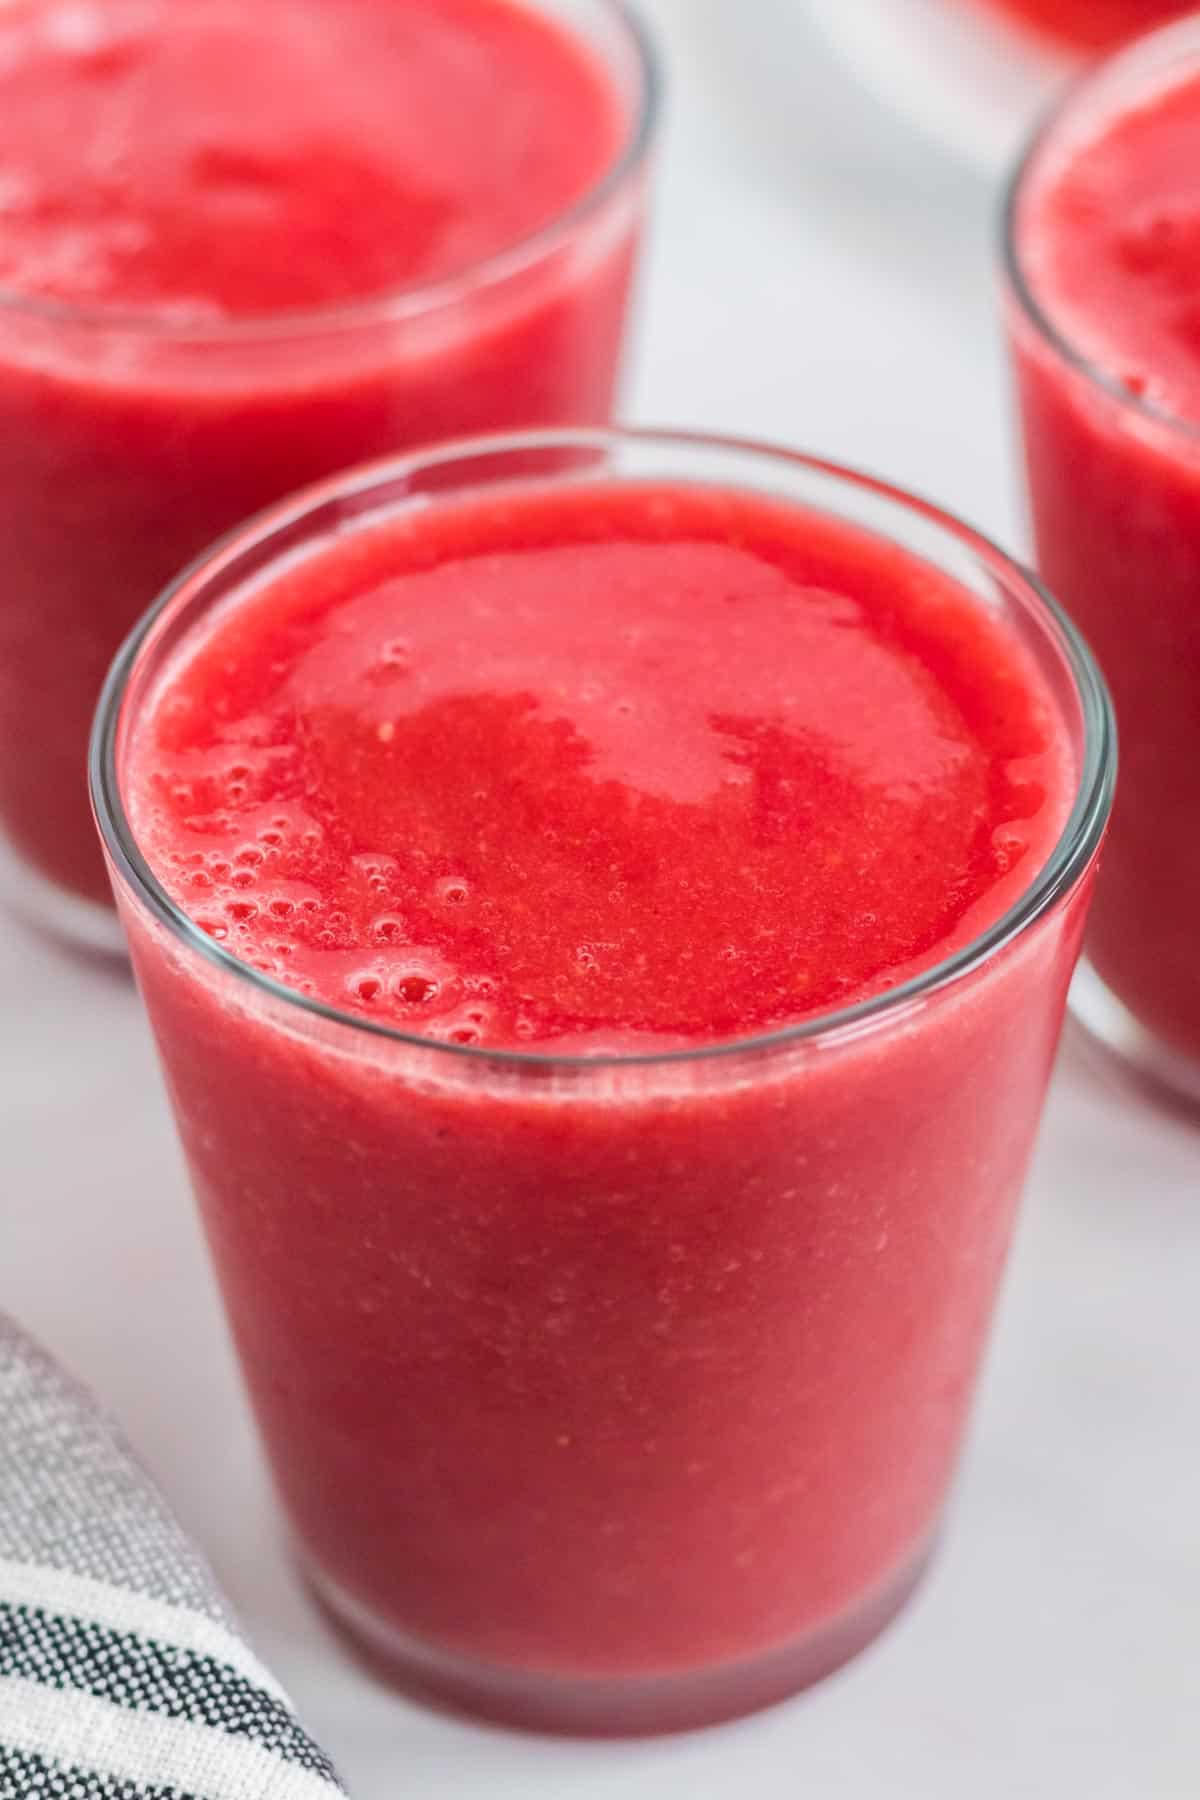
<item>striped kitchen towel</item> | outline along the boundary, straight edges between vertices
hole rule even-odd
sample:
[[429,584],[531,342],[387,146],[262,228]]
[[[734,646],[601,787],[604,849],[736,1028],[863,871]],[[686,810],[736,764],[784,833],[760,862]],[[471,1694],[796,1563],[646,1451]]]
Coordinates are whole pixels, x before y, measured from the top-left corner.
[[137,1461],[89,1396],[0,1314],[0,1800],[335,1800],[343,1791],[329,1760],[299,1726],[286,1695],[245,1644],[206,1566]]

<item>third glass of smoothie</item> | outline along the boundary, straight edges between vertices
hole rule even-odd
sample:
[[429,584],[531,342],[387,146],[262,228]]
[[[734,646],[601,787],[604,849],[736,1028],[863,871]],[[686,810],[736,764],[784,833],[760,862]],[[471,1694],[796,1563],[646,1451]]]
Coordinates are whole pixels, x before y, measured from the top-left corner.
[[246,1378],[303,1564],[328,1609],[399,1678],[500,1718],[567,1729],[625,1731],[697,1725],[775,1700],[830,1671],[881,1631],[919,1577],[941,1520],[1062,1019],[1112,788],[1112,743],[1105,690],[1079,639],[1023,572],[966,528],[867,479],[768,449],[698,439],[564,432],[454,446],[331,481],[247,528],[180,582],[125,648],[102,703],[93,756],[94,801]]
[[1004,17],[1015,26],[1033,34],[1057,48],[1088,56],[1115,48],[1130,39],[1189,10],[1193,0],[956,0],[957,4],[981,7]]
[[1112,687],[1122,742],[1122,781],[1074,1006],[1092,1031],[1157,1083],[1200,1104],[1200,463],[1200,18],[1153,35],[1107,64],[1066,103],[1033,144],[1014,182],[1008,212],[1008,314],[1021,406],[1038,565],[1047,582],[1086,632]]
[[105,671],[121,640],[161,586],[219,533],[301,485],[351,463],[445,435],[528,425],[605,421],[609,417],[640,214],[656,81],[644,39],[618,0],[11,0],[0,6],[0,870],[4,898],[38,923],[78,940],[120,941],[86,803],[86,739]]

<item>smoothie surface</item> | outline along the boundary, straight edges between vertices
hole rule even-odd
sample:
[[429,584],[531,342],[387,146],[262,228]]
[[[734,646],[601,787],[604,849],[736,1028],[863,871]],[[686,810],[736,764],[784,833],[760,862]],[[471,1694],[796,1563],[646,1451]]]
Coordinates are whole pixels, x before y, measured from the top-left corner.
[[1032,662],[1008,630],[953,581],[897,547],[819,514],[718,487],[583,483],[432,503],[333,543],[214,610],[160,675],[124,747],[123,776],[132,826],[155,872],[182,909],[237,957],[338,1008],[459,1044],[596,1052],[695,1046],[772,1029],[890,988],[973,938],[1018,898],[1052,850],[1069,807],[1073,772],[1063,724]]
[[1046,315],[1066,341],[1092,365],[1159,410],[1197,426],[1200,421],[1200,73],[1159,86],[1082,134],[1069,134],[1045,156],[1028,181],[1018,217],[1018,252],[1028,283]]
[[111,306],[200,321],[294,311],[379,295],[458,274],[544,227],[595,184],[618,154],[626,125],[607,77],[581,42],[512,0],[82,0],[11,0],[0,6],[0,290],[78,305]]

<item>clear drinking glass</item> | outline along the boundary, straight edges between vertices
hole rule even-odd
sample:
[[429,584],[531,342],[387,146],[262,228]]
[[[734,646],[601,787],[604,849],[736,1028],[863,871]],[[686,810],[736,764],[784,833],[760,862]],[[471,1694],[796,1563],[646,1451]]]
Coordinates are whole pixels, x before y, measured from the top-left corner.
[[[1086,61],[1188,10],[1191,0],[852,0],[801,0],[801,12],[808,12],[861,80],[924,135],[933,138],[989,175],[1003,174],[1052,96],[1077,75]],[[773,14],[768,42],[785,31],[796,10],[794,0],[757,0]],[[765,78],[783,82],[778,55]],[[708,0],[714,13],[722,11],[721,0]]]
[[590,44],[626,108],[627,128],[620,154],[595,187],[535,235],[453,278],[383,297],[314,312],[183,327],[169,315],[79,309],[0,290],[0,546],[5,574],[0,607],[0,894],[33,923],[78,943],[119,948],[109,888],[89,816],[86,786],[87,735],[105,672],[123,637],[163,584],[215,537],[262,507],[335,469],[441,436],[523,426],[605,422],[610,417],[657,108],[658,76],[647,34],[620,0],[522,0]]
[[[921,133],[990,177],[1006,169],[1032,123],[1076,64],[1061,46],[1014,27],[1001,8],[1001,0],[835,0],[802,0],[802,7],[865,86]],[[794,11],[793,0],[769,0],[782,18]]]
[[1170,416],[1121,381],[1117,372],[1094,366],[1057,327],[1041,300],[1021,243],[1023,210],[1032,186],[1065,146],[1174,79],[1200,71],[1200,19],[1195,16],[1143,40],[1107,63],[1071,94],[1031,143],[1010,188],[1005,227],[1006,314],[1021,413],[1037,561],[1044,578],[1084,630],[1111,684],[1122,743],[1122,782],[1072,1008],[1091,1033],[1157,1086],[1200,1106],[1200,714],[1200,424]]
[[[567,432],[454,445],[328,481],[234,534],[172,587],[122,650],[105,690],[93,744],[93,801],[244,1370],[301,1561],[325,1607],[398,1679],[489,1715],[535,1726],[616,1733],[697,1725],[779,1699],[836,1667],[880,1632],[919,1578],[939,1527],[1058,1037],[1113,784],[1112,723],[1102,682],[1076,632],[1027,574],[979,536],[921,502],[843,469],[738,442],[625,433]],[[287,561],[320,556],[323,543],[448,493],[577,480],[710,482],[767,494],[852,521],[947,572],[1019,636],[1043,672],[1074,754],[1078,788],[1060,842],[1007,914],[941,965],[885,995],[769,1036],[684,1053],[579,1057],[498,1052],[420,1038],[338,1013],[236,960],[177,909],[149,868],[124,809],[123,766],[130,725],[195,627]]]

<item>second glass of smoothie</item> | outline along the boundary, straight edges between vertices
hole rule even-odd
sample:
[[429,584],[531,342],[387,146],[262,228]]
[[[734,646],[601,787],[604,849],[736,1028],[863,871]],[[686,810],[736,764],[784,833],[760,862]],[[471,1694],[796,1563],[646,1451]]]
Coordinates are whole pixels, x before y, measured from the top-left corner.
[[94,802],[246,1378],[304,1567],[327,1608],[398,1678],[495,1717],[567,1730],[640,1731],[701,1724],[778,1699],[835,1668],[879,1632],[919,1579],[944,1509],[1077,955],[1114,773],[1108,701],[1086,650],[1025,573],[964,527],[867,479],[775,451],[716,441],[581,432],[459,445],[336,479],[256,522],[183,579],[128,644],[108,684],[93,749]]
[[20,0],[0,6],[0,825],[0,890],[31,919],[79,941],[120,942],[86,804],[86,737],[105,671],[123,636],[169,577],[219,533],[300,485],[361,459],[458,432],[609,418],[644,190],[656,81],[645,40],[615,0]]
[[1200,1106],[1200,474],[1200,18],[1194,17],[1145,40],[1106,64],[1066,102],[1033,144],[1011,188],[1007,234],[1008,318],[1021,410],[1037,560],[1046,581],[1085,631],[1112,687],[1122,743],[1122,779],[1074,1007],[1090,1030],[1157,1086]]

